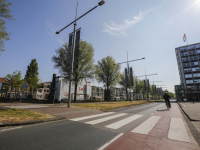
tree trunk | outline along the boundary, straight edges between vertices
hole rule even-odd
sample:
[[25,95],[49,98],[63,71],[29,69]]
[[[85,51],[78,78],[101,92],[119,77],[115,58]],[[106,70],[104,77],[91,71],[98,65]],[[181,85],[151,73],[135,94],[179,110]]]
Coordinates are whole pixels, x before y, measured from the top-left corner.
[[16,101],[16,87],[15,90],[15,94],[14,98]]
[[75,83],[74,96],[74,103],[76,103],[76,99],[77,89],[77,83]]

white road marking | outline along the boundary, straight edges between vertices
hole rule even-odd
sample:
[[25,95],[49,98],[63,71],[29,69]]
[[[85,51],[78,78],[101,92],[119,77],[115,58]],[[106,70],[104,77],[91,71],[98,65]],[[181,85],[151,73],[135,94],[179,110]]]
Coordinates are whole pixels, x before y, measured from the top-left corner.
[[123,135],[125,133],[121,133],[118,135],[110,141],[108,142],[98,149],[99,150],[103,150],[112,143]]
[[106,121],[119,117],[126,115],[128,114],[124,113],[121,113],[116,115],[115,115],[103,118],[91,121],[87,122],[84,123],[95,125],[93,124],[96,124]]
[[161,117],[159,116],[152,116],[136,128],[133,130],[131,132],[143,134],[146,134],[146,136],[149,132],[155,125]]
[[119,121],[106,126],[105,127],[113,129],[117,129],[135,120],[143,116],[144,115],[134,115],[132,116],[131,116],[122,120]]
[[170,127],[168,135],[168,138],[174,140],[182,141],[191,143],[190,139],[187,133],[187,131],[184,125],[184,123],[182,119],[183,118],[171,118]]
[[83,117],[81,117],[73,119],[68,119],[74,121],[78,121],[88,119],[97,117],[102,116],[113,114],[115,112],[107,112],[109,113],[105,113],[94,115]]
[[2,131],[6,131],[15,129],[22,128],[22,126],[18,126],[20,127],[11,128],[0,130]]

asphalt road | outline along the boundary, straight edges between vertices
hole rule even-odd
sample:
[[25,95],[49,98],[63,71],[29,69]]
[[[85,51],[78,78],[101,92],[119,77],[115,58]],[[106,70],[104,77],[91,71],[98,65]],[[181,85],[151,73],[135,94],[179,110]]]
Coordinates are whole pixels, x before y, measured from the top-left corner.
[[[112,139],[120,133],[125,133],[138,125],[142,122],[146,120],[149,116],[164,105],[164,103],[153,103],[149,104],[121,109],[117,111],[116,110],[113,114],[92,118],[80,121],[76,121],[66,120],[48,123],[39,124],[35,125],[23,126],[24,127],[8,130],[0,130],[0,149],[3,150],[94,150],[99,148],[106,143]],[[127,118],[137,114],[142,116],[141,117],[123,126],[118,129],[110,129],[105,127],[105,126]],[[107,120],[93,125],[85,123],[95,120],[101,121],[102,118]],[[114,115],[118,115],[119,117],[108,119]]]

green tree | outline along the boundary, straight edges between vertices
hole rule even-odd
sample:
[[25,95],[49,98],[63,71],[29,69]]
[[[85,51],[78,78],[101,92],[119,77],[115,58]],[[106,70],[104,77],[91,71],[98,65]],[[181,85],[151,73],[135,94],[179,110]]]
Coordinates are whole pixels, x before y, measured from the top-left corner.
[[169,91],[169,95],[171,98],[175,98],[176,97],[175,94],[176,93],[170,92]]
[[[126,100],[128,100],[128,89],[133,89],[133,86],[130,86],[130,84],[128,85],[126,84],[125,73],[124,71],[121,75],[120,73],[120,78],[119,85],[121,85],[126,91]],[[130,76],[128,79],[128,83],[131,83]]]
[[[74,102],[76,102],[77,86],[79,82],[84,80],[91,79],[94,77],[95,72],[94,63],[94,58],[93,60],[94,54],[94,49],[92,45],[92,44],[85,42],[87,41],[80,41],[79,50],[78,69],[73,68],[73,75],[75,87],[74,92]],[[63,46],[56,50],[56,56],[55,54],[52,58],[53,63],[54,61],[54,67],[55,69],[56,67],[66,80],[67,81],[69,81],[70,76],[70,70],[67,69],[68,51],[68,47],[66,42]]]
[[143,80],[140,80],[135,77],[134,78],[134,82],[135,90],[137,98],[138,98],[138,95],[142,93],[144,88],[144,85]]
[[168,93],[166,94],[170,95],[170,92],[168,90],[164,90],[164,93]]
[[[117,85],[115,84],[118,83],[119,83],[120,77],[120,65],[115,63],[114,59],[110,56],[106,56],[108,57],[104,58],[99,61],[98,62],[96,66],[95,64],[96,72],[96,78],[99,82],[103,82],[104,86],[105,87],[106,87],[107,94],[106,98],[107,96],[107,102],[110,98],[110,93],[109,95],[110,87]],[[117,65],[114,65],[115,64]]]
[[5,79],[8,83],[10,87],[11,85],[11,92],[14,88],[15,91],[15,95],[14,98],[16,98],[16,92],[17,88],[19,91],[19,89],[22,85],[23,83],[23,79],[21,79],[21,72],[16,70],[16,71],[13,72],[13,74],[7,74],[5,78]]
[[26,73],[26,75],[25,79],[28,84],[29,88],[30,86],[30,92],[32,96],[32,91],[36,91],[38,86],[39,78],[38,68],[38,64],[36,60],[37,59],[32,59],[30,65],[28,65]]
[[126,100],[128,100],[127,94],[128,90],[127,92],[128,85],[127,87],[125,76],[125,74],[124,71],[121,75],[120,73],[120,79],[119,83],[122,87],[123,88],[126,90]]
[[7,33],[6,28],[6,20],[5,22],[6,18],[8,20],[13,20],[13,18],[11,13],[10,6],[13,4],[9,2],[6,1],[8,0],[0,0],[0,54],[1,56],[1,52],[5,51],[4,46],[4,41],[10,40],[9,39],[9,35],[11,34]]

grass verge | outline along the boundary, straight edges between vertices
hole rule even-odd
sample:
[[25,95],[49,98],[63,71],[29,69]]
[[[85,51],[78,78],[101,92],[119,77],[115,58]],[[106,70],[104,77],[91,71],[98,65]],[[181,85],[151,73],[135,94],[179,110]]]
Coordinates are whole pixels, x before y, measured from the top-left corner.
[[128,101],[124,101],[126,102],[116,102],[100,103],[85,104],[81,103],[83,104],[74,104],[70,106],[73,107],[78,107],[82,108],[95,109],[103,111],[107,111],[111,109],[115,109],[117,108],[130,106],[144,104],[150,103],[151,102],[143,101],[132,101],[131,103]]
[[22,109],[18,109],[2,108],[4,109],[0,109],[0,121],[1,123],[10,122],[8,123],[17,122],[21,122],[28,121],[41,120],[53,118],[53,116],[46,114],[44,114],[28,110]]

